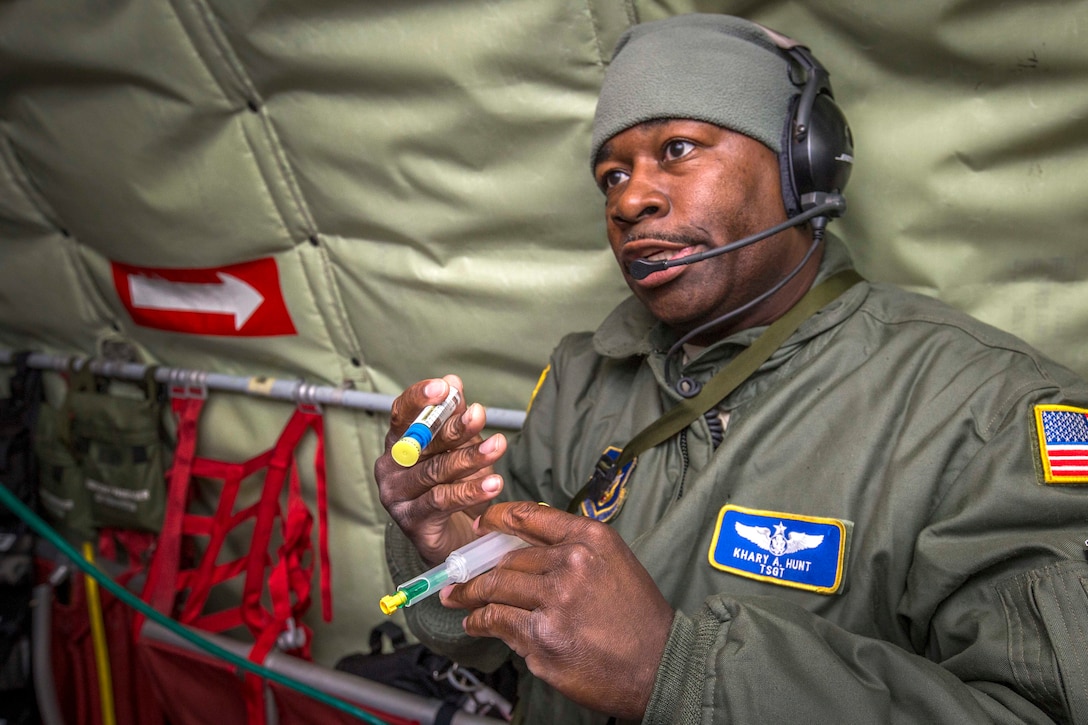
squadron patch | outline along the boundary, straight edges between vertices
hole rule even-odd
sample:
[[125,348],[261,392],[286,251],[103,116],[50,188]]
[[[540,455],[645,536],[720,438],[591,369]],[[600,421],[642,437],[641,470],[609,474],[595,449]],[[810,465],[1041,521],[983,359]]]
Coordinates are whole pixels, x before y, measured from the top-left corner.
[[627,493],[627,482],[638,458],[626,464],[618,471],[612,472],[611,467],[618,459],[621,453],[619,448],[610,446],[603,452],[590,484],[606,470],[612,473],[611,478],[600,482],[601,486],[591,485],[589,495],[582,501],[580,508],[582,515],[605,523],[615,517],[623,506]]
[[744,508],[727,504],[720,511],[709,551],[709,562],[715,568],[747,578],[824,594],[832,594],[840,591],[843,585],[849,532],[853,523],[842,520]]
[[1036,405],[1034,409],[1043,479],[1046,484],[1088,483],[1088,409],[1059,405]]

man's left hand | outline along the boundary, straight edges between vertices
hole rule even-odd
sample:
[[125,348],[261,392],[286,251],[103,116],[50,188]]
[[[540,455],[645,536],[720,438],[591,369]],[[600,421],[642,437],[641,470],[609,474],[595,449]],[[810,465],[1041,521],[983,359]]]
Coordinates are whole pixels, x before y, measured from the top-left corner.
[[509,553],[495,569],[443,592],[443,601],[447,606],[471,609],[463,624],[469,635],[500,638],[524,659],[530,671],[575,702],[594,710],[623,718],[641,718],[648,702],[675,613],[626,543],[609,525],[526,501],[493,505],[479,520],[479,533],[494,530],[519,536],[533,546]]

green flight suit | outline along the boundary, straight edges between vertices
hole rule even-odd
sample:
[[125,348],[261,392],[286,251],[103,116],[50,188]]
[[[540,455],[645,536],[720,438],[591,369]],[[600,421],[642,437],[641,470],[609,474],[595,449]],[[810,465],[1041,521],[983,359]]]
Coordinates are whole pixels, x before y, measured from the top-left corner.
[[[812,317],[752,376],[722,402],[729,415],[723,443],[714,451],[702,418],[672,440],[640,455],[627,482],[627,500],[612,524],[632,548],[677,612],[645,719],[646,723],[1088,722],[1088,486],[1045,482],[1044,443],[1036,427],[1037,404],[1088,408],[1088,384],[1016,339],[932,300],[881,284],[860,283]],[[672,385],[681,374],[704,382],[762,332],[746,330],[709,347],[678,371],[662,354],[672,340],[633,297],[619,306],[595,333],[568,335],[557,348],[523,430],[504,457],[507,498],[545,501],[564,508],[585,482],[603,450],[624,445],[679,398]],[[420,640],[466,663],[492,667],[504,653],[496,640],[472,640],[459,631],[462,613],[443,610],[435,597],[405,611]],[[841,532],[840,558],[824,564],[825,586],[798,585],[794,572],[765,568],[776,548],[737,518],[755,510],[781,533],[824,526],[803,552],[779,557],[800,566]],[[608,719],[578,707],[529,675],[521,689],[525,719],[531,723],[604,722]],[[395,529],[387,537],[388,557],[395,581],[403,581],[423,566]],[[842,246],[830,240],[819,279],[850,265]],[[743,530],[750,538],[715,553],[715,541],[736,541]]]

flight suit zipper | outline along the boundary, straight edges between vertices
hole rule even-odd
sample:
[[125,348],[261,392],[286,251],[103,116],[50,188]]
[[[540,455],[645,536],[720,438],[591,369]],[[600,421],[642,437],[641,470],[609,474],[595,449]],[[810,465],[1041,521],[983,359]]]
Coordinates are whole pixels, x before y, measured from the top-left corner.
[[678,441],[681,455],[681,472],[679,478],[679,484],[676,499],[679,500],[683,494],[685,481],[689,463],[688,442],[687,443],[688,430],[686,429],[680,432]]

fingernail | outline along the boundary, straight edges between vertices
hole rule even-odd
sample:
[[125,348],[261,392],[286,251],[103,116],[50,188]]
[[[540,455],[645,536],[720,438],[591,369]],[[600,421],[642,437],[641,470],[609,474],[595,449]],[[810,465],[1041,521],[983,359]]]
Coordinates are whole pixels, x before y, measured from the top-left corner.
[[501,479],[496,476],[491,476],[484,479],[481,484],[481,488],[486,492],[491,493],[498,491],[501,487]]
[[436,397],[442,394],[445,388],[446,383],[441,380],[434,380],[425,385],[424,392],[427,397]]

